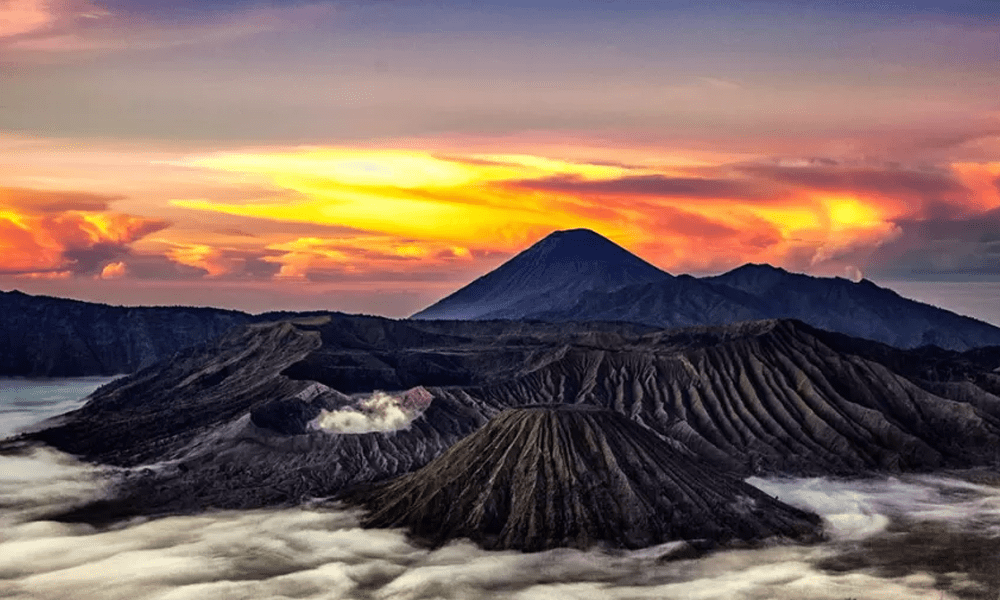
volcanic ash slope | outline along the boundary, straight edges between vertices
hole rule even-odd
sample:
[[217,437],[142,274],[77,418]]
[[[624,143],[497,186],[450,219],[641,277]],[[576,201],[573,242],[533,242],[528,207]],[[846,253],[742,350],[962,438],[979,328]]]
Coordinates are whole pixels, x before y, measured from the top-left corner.
[[821,535],[819,517],[784,504],[733,477],[722,474],[665,441],[653,431],[617,413],[584,405],[548,405],[506,410],[421,469],[391,481],[348,494],[345,499],[370,510],[363,524],[369,527],[407,527],[416,538],[436,546],[457,537],[468,537],[486,548],[536,551],[565,546],[585,548],[598,543],[627,548],[640,548],[675,540],[706,540],[712,542],[752,542],[775,536],[804,541],[817,540]]

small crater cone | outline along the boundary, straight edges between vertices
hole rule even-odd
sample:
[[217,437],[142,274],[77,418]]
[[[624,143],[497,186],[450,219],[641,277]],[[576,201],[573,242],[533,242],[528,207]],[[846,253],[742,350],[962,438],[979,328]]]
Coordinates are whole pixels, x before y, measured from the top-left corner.
[[577,405],[528,407],[506,410],[421,469],[385,483],[348,493],[344,500],[368,508],[365,527],[407,527],[414,538],[435,546],[464,536],[486,548],[537,551],[558,547],[586,548],[598,543],[621,548],[640,548],[676,540],[702,540],[714,543],[749,543],[776,536],[802,541],[814,541],[821,537],[820,517],[784,504],[753,487],[680,452],[645,427],[613,411]]

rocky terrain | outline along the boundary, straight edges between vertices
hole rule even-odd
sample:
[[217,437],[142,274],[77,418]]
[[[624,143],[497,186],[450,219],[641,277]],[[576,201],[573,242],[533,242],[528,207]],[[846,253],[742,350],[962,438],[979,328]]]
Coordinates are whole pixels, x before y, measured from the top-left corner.
[[466,437],[423,468],[389,482],[347,495],[348,501],[361,504],[370,511],[362,523],[369,527],[407,527],[413,537],[437,545],[459,536],[469,538],[489,549],[512,549],[535,551],[567,546],[585,549],[599,542],[622,548],[641,548],[676,540],[699,540],[713,543],[754,542],[777,536],[807,542],[820,538],[820,517],[783,504],[731,475],[723,474],[621,414],[585,404],[532,406],[505,410],[472,435]]
[[797,321],[759,321],[730,326],[659,331],[633,324],[405,321],[333,314],[246,326],[98,389],[84,407],[5,445],[7,452],[40,441],[93,461],[130,468],[113,500],[86,507],[64,518],[91,520],[112,519],[131,514],[156,514],[288,504],[338,495],[358,485],[385,480],[419,469],[508,408],[537,404],[583,404],[611,410],[649,429],[675,447],[731,474],[855,475],[997,465],[1000,432],[1000,348],[961,353],[928,347],[909,351],[818,330]]
[[[555,233],[477,281],[408,321],[330,313],[252,315],[211,309],[114,307],[12,293],[0,294],[0,375],[74,375],[134,372],[95,391],[82,408],[42,423],[30,432],[0,443],[0,453],[20,453],[40,442],[112,469],[114,484],[106,498],[48,516],[61,520],[108,524],[125,518],[345,500],[368,507],[371,526],[407,526],[416,537],[435,545],[461,535],[488,547],[528,550],[599,544],[633,548],[679,539],[729,543],[777,536],[808,541],[818,535],[817,520],[739,482],[748,475],[849,476],[1000,466],[1000,346],[986,346],[1000,329],[899,297],[868,282],[818,279],[754,264],[715,278],[672,277],[588,230]],[[792,315],[802,319],[751,319]]]
[[865,279],[856,283],[842,278],[823,278],[791,273],[768,265],[746,265],[725,274],[700,279],[686,275],[672,277],[591,231],[574,230],[553,233],[499,268],[412,316],[417,319],[529,319],[555,322],[578,321],[627,321],[662,328],[725,324],[758,319],[797,319],[817,327],[909,349],[928,344],[948,349],[963,350],[1000,343],[1000,327],[902,297]]

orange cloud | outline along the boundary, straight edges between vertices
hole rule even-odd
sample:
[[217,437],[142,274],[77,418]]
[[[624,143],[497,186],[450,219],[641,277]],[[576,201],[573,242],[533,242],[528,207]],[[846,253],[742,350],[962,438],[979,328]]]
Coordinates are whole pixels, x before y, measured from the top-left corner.
[[30,231],[24,227],[27,220],[24,216],[0,210],[0,258],[0,272],[21,274],[34,271],[53,270],[57,269],[63,264],[61,258],[61,250],[57,248],[46,247],[38,242]]
[[368,277],[374,279],[385,278],[401,280],[432,279],[434,273],[449,269],[458,264],[471,264],[478,256],[468,248],[433,242],[421,242],[413,240],[402,240],[393,236],[364,236],[326,239],[322,238],[298,238],[289,242],[271,245],[267,248],[277,253],[273,256],[264,257],[264,261],[280,265],[276,278],[305,280],[312,279],[330,280],[335,279],[348,280]]
[[125,276],[127,272],[127,268],[124,262],[118,261],[120,262],[110,263],[103,268],[100,275],[100,279],[119,279]]
[[295,193],[278,202],[225,203],[203,198],[174,199],[171,204],[176,207],[282,221],[314,223],[341,226],[393,236],[462,246],[515,249],[540,234],[568,225],[590,227],[619,238],[629,238],[628,230],[609,221],[586,216],[585,212],[541,198],[488,188],[492,182],[543,174],[575,172],[587,176],[617,176],[625,171],[620,167],[582,164],[518,155],[475,156],[471,161],[448,160],[417,151],[365,151],[338,149],[321,150],[309,149],[297,152],[222,154],[192,159],[184,164],[242,176],[266,176],[270,184]]
[[110,203],[122,197],[71,191],[66,192],[4,187],[0,187],[0,205],[12,210],[17,210],[38,213],[58,213],[66,211],[106,211]]
[[[943,206],[956,205],[976,209],[996,195],[995,174],[983,165],[919,170],[893,165],[855,165],[826,160],[717,164],[682,160],[677,167],[652,168],[653,160],[634,165],[609,162],[570,161],[523,154],[449,154],[410,150],[307,149],[276,152],[223,153],[190,159],[182,163],[239,178],[264,176],[266,184],[289,192],[279,201],[221,202],[206,198],[174,199],[174,207],[283,222],[308,222],[372,232],[373,238],[345,235],[343,239],[300,237],[267,246],[276,253],[263,260],[279,264],[281,277],[305,278],[317,272],[383,272],[394,265],[389,256],[431,264],[444,247],[511,252],[556,228],[590,227],[640,252],[664,268],[676,271],[721,269],[752,261],[818,269],[864,249],[873,250],[900,237],[899,219],[934,213]],[[398,253],[361,253],[362,244],[385,244],[385,240],[408,240]],[[838,274],[846,266],[835,264]]]
[[780,191],[763,185],[758,181],[745,178],[716,178],[681,176],[668,176],[660,174],[632,175],[610,179],[585,179],[577,175],[563,175],[510,182],[505,185],[517,189],[525,189],[570,194],[582,194],[627,197],[649,197],[699,199],[737,199],[751,201],[762,201],[773,200],[780,197]]
[[0,38],[28,33],[42,28],[52,22],[54,18],[50,6],[50,0],[8,0],[0,9]]
[[169,222],[107,211],[108,205],[115,197],[69,192],[46,191],[12,188],[0,189],[0,272],[21,275],[61,273],[98,274],[108,265],[130,252],[130,244],[153,232],[169,226]]
[[85,52],[103,52],[136,49],[151,50],[232,40],[267,32],[284,30],[291,31],[330,12],[330,8],[321,2],[293,6],[257,7],[233,13],[225,12],[216,17],[193,20],[174,19],[166,22],[159,22],[153,19],[136,19],[134,15],[111,13],[90,0],[10,0],[8,9],[0,11],[0,45],[16,51],[43,54]]
[[235,262],[223,256],[223,252],[219,249],[206,245],[187,245],[183,246],[177,246],[166,251],[166,256],[177,263],[202,269],[206,271],[208,277],[216,277],[230,273],[235,267]]
[[[85,159],[108,161],[99,175],[87,181],[87,163],[66,154],[67,180],[97,190],[97,180],[111,176],[114,159],[142,173],[119,181],[129,197],[0,187],[0,272],[44,275],[162,279],[206,279],[217,285],[272,280],[361,287],[395,281],[448,291],[499,264],[502,260],[554,229],[591,227],[671,272],[718,272],[752,260],[823,274],[867,271],[874,257],[914,255],[910,247],[931,235],[916,225],[936,219],[944,224],[956,214],[968,217],[961,234],[966,236],[986,212],[1000,206],[1000,163],[963,163],[925,168],[828,160],[778,161],[764,158],[657,155],[653,150],[629,151],[620,162],[570,146],[491,153],[482,148],[419,148],[412,149],[288,148],[227,151],[183,157],[177,149],[135,162],[135,154],[100,152]],[[12,182],[57,181],[51,158],[36,173],[11,166],[1,173]],[[136,212],[166,217],[176,225],[163,232],[166,221],[111,210],[124,205]]]
[[[274,257],[280,255],[282,251],[269,249],[268,241],[255,237],[238,236],[243,245],[232,245],[233,236],[226,234],[221,235],[203,231],[201,243],[187,242],[179,238],[174,241],[163,236],[143,242],[140,247],[145,259],[143,276],[164,275],[168,278],[186,278],[198,277],[214,280],[236,280],[269,279],[278,273],[279,267]],[[183,267],[164,274],[164,264],[151,260],[155,256],[162,257],[176,267]]]
[[89,0],[8,0],[0,6],[0,44],[10,48],[31,47],[43,40],[42,45],[52,45],[57,39],[63,43],[77,37],[69,31],[79,28],[76,24],[106,17],[108,13]]
[[973,191],[970,204],[979,211],[988,211],[1000,207],[1000,162],[990,162],[986,163],[956,163],[952,167],[965,186]]

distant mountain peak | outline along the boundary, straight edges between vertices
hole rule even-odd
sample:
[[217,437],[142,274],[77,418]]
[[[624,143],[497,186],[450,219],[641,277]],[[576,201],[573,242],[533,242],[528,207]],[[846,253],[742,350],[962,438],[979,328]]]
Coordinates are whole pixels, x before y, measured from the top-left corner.
[[777,273],[789,275],[794,274],[781,267],[776,266],[766,263],[746,263],[728,272],[728,274],[741,273]]
[[552,232],[496,269],[413,316],[419,319],[519,319],[529,311],[534,312],[576,301],[581,294],[593,290],[612,290],[631,285],[667,280],[671,276],[596,232],[586,229],[572,229]]
[[544,238],[542,239],[594,239],[608,241],[605,237],[592,230],[585,228],[573,228],[575,229],[558,230],[554,231]]
[[733,270],[764,270],[784,272],[788,272],[786,269],[766,263],[757,263],[749,262]]
[[1000,345],[1000,328],[904,297],[870,281],[808,275],[768,264],[747,263],[724,274],[702,278],[669,275],[594,231],[583,229],[554,231],[501,266],[416,315],[412,318],[461,320],[522,319],[556,322],[575,321],[621,321],[665,328],[721,324],[768,318],[795,318],[819,328],[907,348],[929,345],[958,350],[987,345]]
[[610,262],[629,262],[640,261],[649,264],[620,246],[609,239],[589,229],[579,228],[575,229],[554,231],[534,244],[518,256],[535,260],[542,259],[581,262],[591,261]]

